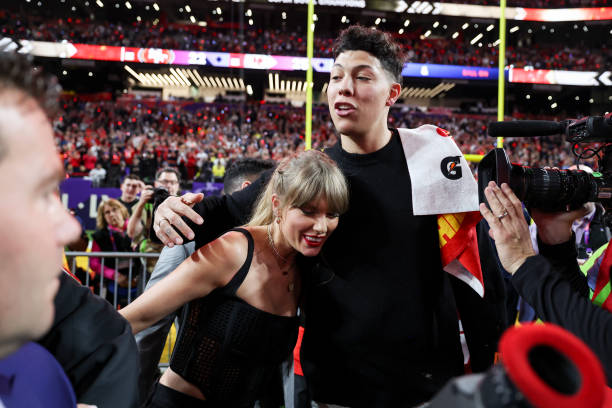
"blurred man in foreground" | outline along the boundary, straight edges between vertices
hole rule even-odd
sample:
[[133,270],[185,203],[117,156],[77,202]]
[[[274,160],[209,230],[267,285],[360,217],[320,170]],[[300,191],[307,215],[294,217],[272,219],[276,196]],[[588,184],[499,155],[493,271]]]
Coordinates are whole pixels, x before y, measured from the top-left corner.
[[[129,358],[136,348],[127,323],[102,300],[61,272],[63,247],[79,237],[80,225],[63,207],[57,192],[64,175],[54,142],[52,129],[48,118],[58,101],[59,89],[54,78],[43,77],[41,71],[34,69],[26,58],[14,54],[0,53],[0,184],[3,188],[0,203],[0,233],[3,238],[0,247],[0,375],[0,407],[55,408],[75,407],[77,400],[103,408],[135,407],[138,364]],[[32,342],[45,335],[40,344]],[[120,401],[112,401],[115,395]],[[91,405],[79,404],[82,408]]]

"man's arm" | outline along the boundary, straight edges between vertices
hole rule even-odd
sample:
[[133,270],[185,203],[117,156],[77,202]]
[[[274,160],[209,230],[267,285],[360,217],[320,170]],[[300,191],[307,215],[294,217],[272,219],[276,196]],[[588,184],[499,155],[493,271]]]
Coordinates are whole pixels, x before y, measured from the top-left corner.
[[202,194],[187,193],[180,197],[167,197],[156,209],[152,226],[157,237],[161,242],[170,247],[176,244],[182,244],[185,239],[190,240],[196,239],[196,248],[213,240],[229,229],[247,222],[257,199],[267,184],[273,170],[269,170],[247,187],[232,194],[220,197],[210,197],[204,198]]
[[131,217],[129,219],[126,232],[129,238],[132,239],[142,233],[144,227],[142,221],[142,215],[146,204],[151,200],[153,196],[153,192],[152,188],[150,189],[144,189],[141,193],[138,203],[133,208]]
[[599,358],[604,366],[608,384],[612,384],[612,340],[612,314],[590,302],[588,298],[575,291],[570,284],[558,274],[553,271],[550,263],[540,255],[528,258],[512,277],[512,283],[519,293],[534,309],[539,317],[549,322],[557,324],[568,330],[583,340]]

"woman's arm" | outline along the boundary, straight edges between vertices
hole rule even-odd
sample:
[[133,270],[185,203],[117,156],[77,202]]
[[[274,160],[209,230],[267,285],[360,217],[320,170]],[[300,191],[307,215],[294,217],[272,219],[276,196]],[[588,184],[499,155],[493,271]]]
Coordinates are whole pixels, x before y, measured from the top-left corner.
[[178,268],[157,284],[149,289],[128,306],[120,310],[121,314],[129,321],[135,334],[155,323],[165,316],[192,300],[207,295],[216,288],[224,286],[228,283],[245,261],[247,254],[247,241],[243,233],[229,232],[207,245],[195,251],[193,255],[185,260]]
[[[97,257],[91,257],[90,262],[90,267],[98,276],[102,268],[101,258]],[[115,274],[115,269],[105,265],[103,271],[103,276],[108,279],[114,280]],[[94,239],[92,246],[92,252],[103,252],[100,247]]]

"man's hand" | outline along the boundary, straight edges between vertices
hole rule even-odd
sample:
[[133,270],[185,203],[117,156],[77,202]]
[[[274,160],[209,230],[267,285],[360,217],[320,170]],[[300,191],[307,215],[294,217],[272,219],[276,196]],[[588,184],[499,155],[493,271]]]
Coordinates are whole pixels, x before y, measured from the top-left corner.
[[142,189],[139,200],[139,204],[143,205],[151,201],[152,197],[153,197],[154,191],[153,186],[147,185]]
[[490,227],[489,235],[494,239],[502,266],[511,274],[514,274],[527,258],[536,254],[532,245],[528,226],[523,215],[522,204],[506,183],[502,184],[501,190],[493,181],[485,189],[485,195],[489,203],[490,209],[483,203],[480,204],[480,212],[487,221]]
[[555,245],[567,242],[572,237],[572,226],[573,222],[587,215],[593,208],[594,203],[586,203],[576,210],[563,212],[545,212],[535,209],[531,210],[530,212],[537,226],[538,236],[543,243],[550,245]]
[[179,197],[171,196],[158,206],[154,216],[153,227],[157,236],[164,245],[171,247],[175,244],[179,245],[184,242],[176,230],[180,231],[186,237],[191,240],[195,237],[194,233],[182,219],[182,215],[199,225],[204,222],[201,216],[196,213],[192,208],[194,204],[201,201],[205,196],[201,193],[196,194],[192,193],[187,193]]

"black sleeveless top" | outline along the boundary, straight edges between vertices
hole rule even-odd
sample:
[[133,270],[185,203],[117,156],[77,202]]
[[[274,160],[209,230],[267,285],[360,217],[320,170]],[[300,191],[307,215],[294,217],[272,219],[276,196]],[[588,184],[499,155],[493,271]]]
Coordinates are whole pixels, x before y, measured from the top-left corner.
[[248,241],[248,253],[245,262],[227,285],[216,289],[206,296],[192,301],[185,308],[177,342],[170,363],[171,369],[187,381],[198,387],[206,399],[206,407],[211,405],[236,408],[251,407],[261,395],[262,387],[279,368],[280,363],[290,355],[296,342],[299,320],[297,316],[281,316],[269,313],[256,308],[236,296],[236,292],[246,277],[252,261],[254,243],[251,235],[246,229],[238,228],[233,230],[244,234]]

